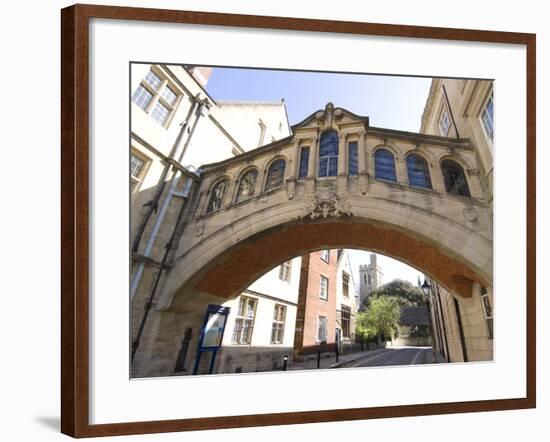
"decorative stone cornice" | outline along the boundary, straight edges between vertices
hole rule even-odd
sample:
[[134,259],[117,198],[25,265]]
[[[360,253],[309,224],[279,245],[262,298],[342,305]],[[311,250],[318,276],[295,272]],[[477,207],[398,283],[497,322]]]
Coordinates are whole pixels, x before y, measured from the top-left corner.
[[339,196],[334,186],[320,186],[313,192],[306,194],[306,204],[302,218],[318,219],[331,217],[338,218],[345,216],[353,216],[347,193],[343,193]]

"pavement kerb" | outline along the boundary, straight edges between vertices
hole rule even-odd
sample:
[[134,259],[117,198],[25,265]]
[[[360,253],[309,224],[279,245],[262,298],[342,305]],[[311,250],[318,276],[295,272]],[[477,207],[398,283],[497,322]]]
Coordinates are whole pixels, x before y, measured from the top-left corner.
[[337,363],[331,364],[329,368],[331,369],[334,368],[339,368],[345,364],[355,362],[367,356],[367,352],[369,356],[377,354],[382,352],[386,350],[386,348],[379,348],[381,349],[376,349],[371,351],[361,352],[356,356],[352,358],[348,359],[344,361],[340,361]]

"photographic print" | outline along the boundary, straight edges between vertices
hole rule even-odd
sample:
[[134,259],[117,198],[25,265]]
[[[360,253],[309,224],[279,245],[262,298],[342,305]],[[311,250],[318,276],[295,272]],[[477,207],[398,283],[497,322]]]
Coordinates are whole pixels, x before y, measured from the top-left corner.
[[130,216],[130,378],[213,375],[319,370],[493,361],[493,203],[494,83],[491,79],[422,77],[361,73],[329,72],[132,62],[130,66],[129,104],[130,108],[129,196]]
[[[61,301],[61,425],[63,433],[80,437],[326,422],[532,408],[536,406],[535,34],[358,22],[102,6],[76,5],[62,10]],[[368,386],[368,394],[357,394],[357,385]],[[323,385],[339,386],[329,394]]]

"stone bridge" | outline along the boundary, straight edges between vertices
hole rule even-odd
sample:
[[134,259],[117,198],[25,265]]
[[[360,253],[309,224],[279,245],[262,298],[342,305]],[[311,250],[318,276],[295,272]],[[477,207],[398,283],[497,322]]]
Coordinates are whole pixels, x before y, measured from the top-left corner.
[[368,117],[359,116],[329,103],[325,109],[316,112],[294,127],[292,136],[223,161],[203,166],[194,192],[187,205],[178,246],[157,303],[157,310],[184,311],[188,294],[201,292],[223,298],[234,297],[268,270],[293,257],[309,251],[331,248],[355,248],[379,252],[403,261],[437,280],[457,296],[471,297],[473,282],[492,288],[492,211],[479,177],[476,152],[469,140],[442,137],[370,127]]

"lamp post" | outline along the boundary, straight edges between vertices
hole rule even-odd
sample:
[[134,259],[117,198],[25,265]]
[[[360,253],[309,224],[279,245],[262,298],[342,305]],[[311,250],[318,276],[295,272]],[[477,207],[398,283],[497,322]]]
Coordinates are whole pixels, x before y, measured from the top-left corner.
[[435,362],[435,353],[434,349],[435,345],[435,339],[433,331],[432,321],[431,317],[430,300],[430,293],[431,287],[425,278],[421,287],[425,298],[429,322],[429,329],[432,342],[432,363]]

